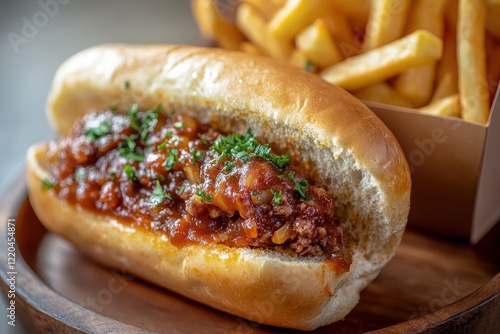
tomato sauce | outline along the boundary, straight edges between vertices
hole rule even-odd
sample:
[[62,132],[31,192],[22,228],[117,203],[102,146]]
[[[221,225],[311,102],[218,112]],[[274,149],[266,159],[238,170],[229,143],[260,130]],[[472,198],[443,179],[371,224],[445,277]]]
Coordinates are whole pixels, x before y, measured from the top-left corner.
[[189,116],[163,110],[160,106],[152,110],[140,111],[134,106],[125,111],[109,110],[91,113],[76,122],[69,135],[51,143],[48,152],[51,176],[45,183],[56,192],[58,197],[88,210],[118,217],[134,226],[166,235],[174,245],[181,246],[187,243],[209,244],[216,243],[237,247],[275,248],[300,256],[324,256],[341,261],[343,270],[349,269],[350,257],[344,245],[341,224],[335,216],[333,198],[325,189],[309,183],[299,169],[292,164],[289,154],[275,154],[267,144],[261,144],[249,130],[243,134],[222,134]]

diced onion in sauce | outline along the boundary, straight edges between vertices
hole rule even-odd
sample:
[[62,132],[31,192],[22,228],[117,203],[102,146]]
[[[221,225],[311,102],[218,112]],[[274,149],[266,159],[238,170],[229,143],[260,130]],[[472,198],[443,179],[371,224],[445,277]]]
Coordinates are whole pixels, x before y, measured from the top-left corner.
[[291,226],[291,222],[288,222],[280,228],[274,232],[272,239],[272,242],[276,244],[281,244],[285,243],[288,239],[292,237],[293,233],[293,231]]

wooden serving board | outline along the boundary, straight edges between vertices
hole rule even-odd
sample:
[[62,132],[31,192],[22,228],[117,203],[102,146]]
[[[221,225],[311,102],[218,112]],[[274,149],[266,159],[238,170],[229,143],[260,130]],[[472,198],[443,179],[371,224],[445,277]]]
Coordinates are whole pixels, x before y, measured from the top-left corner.
[[[294,331],[261,325],[210,308],[149,284],[120,270],[102,267],[78,253],[68,242],[46,231],[35,215],[26,196],[24,181],[20,180],[15,188],[20,189],[17,203],[0,211],[4,217],[16,218],[16,315],[29,333],[240,333],[289,333]],[[446,333],[500,333],[499,260],[500,235],[498,227],[479,246],[473,247],[466,243],[442,239],[407,229],[395,257],[382,271],[378,278],[362,292],[360,303],[343,321],[318,329],[313,333],[362,333],[370,331],[389,333],[441,332]],[[4,295],[8,292],[6,249],[6,227],[2,224],[0,242],[3,257],[0,264]]]

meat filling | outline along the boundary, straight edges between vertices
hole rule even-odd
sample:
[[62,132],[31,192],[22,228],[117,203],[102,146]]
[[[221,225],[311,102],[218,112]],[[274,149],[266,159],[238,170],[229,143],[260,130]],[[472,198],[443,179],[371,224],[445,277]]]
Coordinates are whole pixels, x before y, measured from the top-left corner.
[[188,116],[162,110],[161,106],[151,110],[140,111],[134,106],[124,112],[111,108],[103,112],[90,113],[76,122],[69,135],[50,144],[49,155],[51,178],[44,181],[45,186],[54,190],[59,197],[84,208],[119,217],[138,227],[166,234],[174,245],[218,243],[234,247],[277,248],[302,256],[325,256],[342,259],[347,267],[349,260],[343,244],[341,224],[335,217],[333,199],[325,189],[309,183],[288,154],[275,154],[267,144],[261,144],[249,130],[243,134],[222,134]]

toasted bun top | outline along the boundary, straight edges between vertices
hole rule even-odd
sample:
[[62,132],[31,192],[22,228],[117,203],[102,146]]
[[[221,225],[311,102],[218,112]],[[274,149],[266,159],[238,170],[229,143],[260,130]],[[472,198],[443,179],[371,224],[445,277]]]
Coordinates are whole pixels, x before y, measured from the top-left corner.
[[69,130],[75,119],[90,111],[105,109],[112,105],[125,108],[136,102],[141,108],[151,108],[161,103],[166,110],[173,108],[180,112],[185,112],[223,131],[242,131],[249,126],[258,137],[292,153],[296,161],[311,169],[310,174],[325,185],[335,198],[337,214],[346,224],[345,232],[348,244],[354,252],[349,282],[345,281],[345,295],[336,298],[328,307],[338,307],[349,294],[356,294],[376,276],[382,267],[393,255],[402,237],[408,216],[410,195],[410,173],[402,150],[390,131],[368,108],[347,92],[324,81],[316,75],[274,60],[219,49],[184,46],[136,45],[104,45],[85,50],[68,59],[58,70],[48,99],[47,112],[52,126],[59,133],[64,134]]

